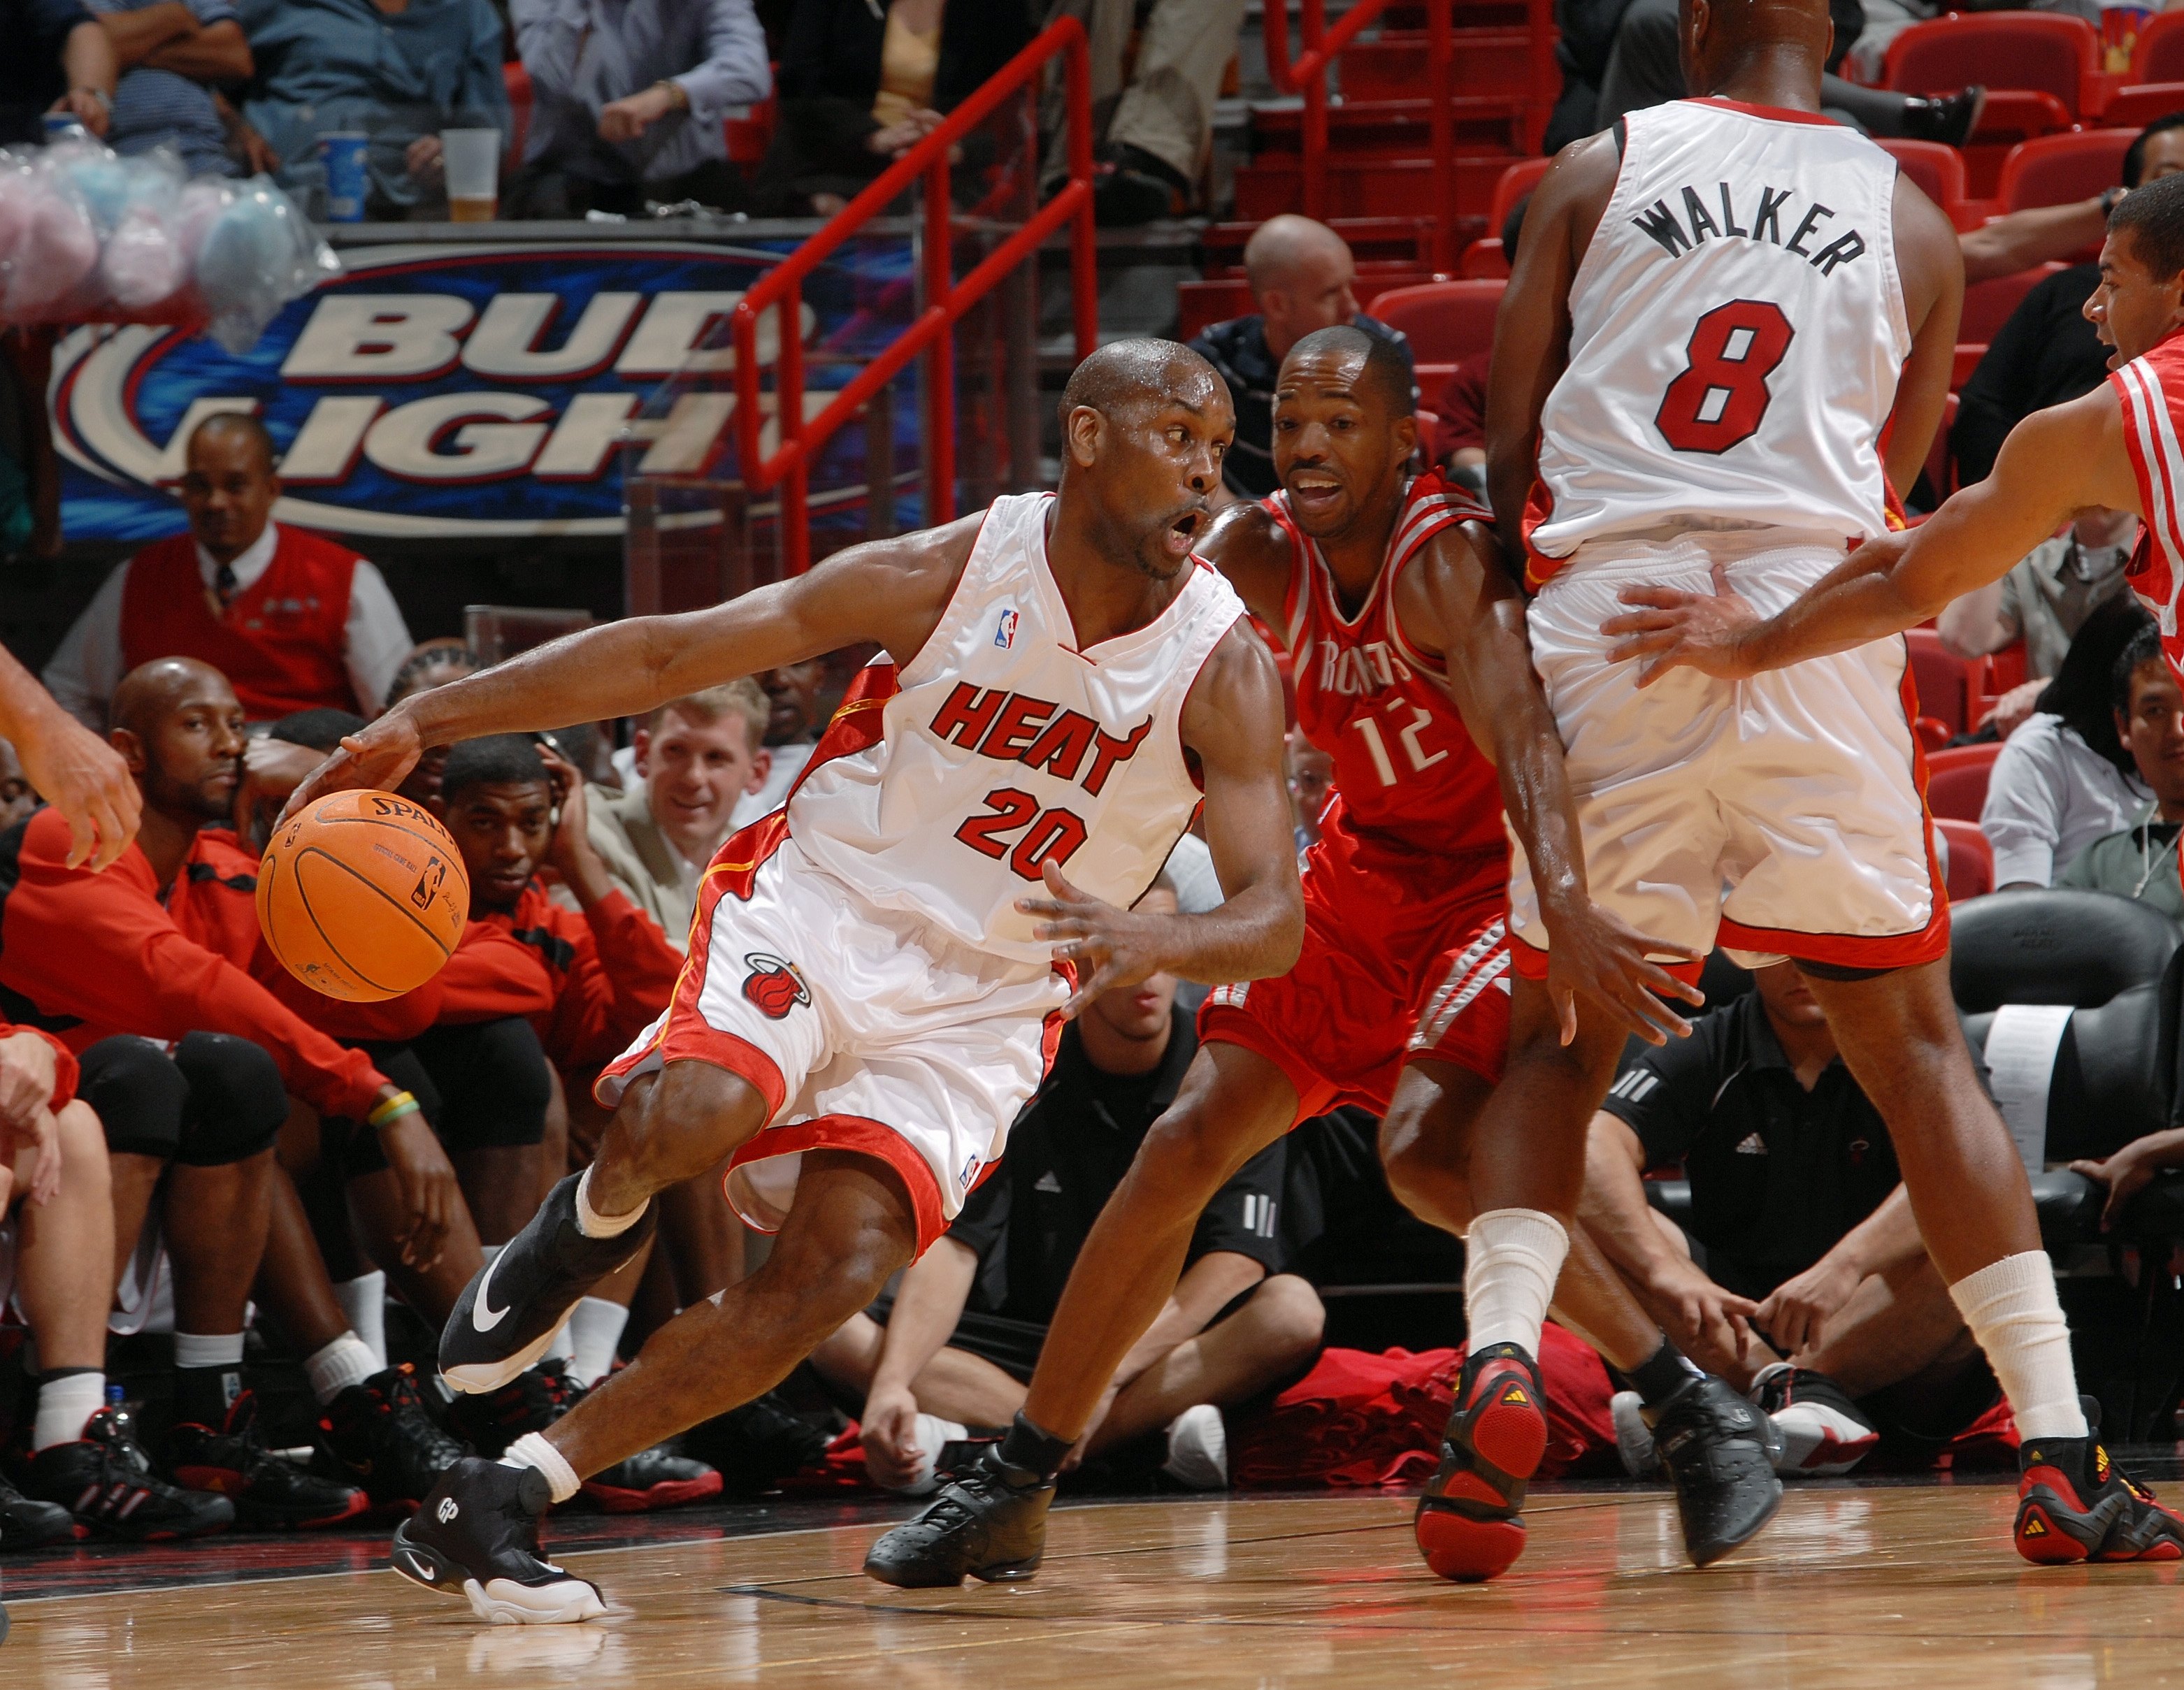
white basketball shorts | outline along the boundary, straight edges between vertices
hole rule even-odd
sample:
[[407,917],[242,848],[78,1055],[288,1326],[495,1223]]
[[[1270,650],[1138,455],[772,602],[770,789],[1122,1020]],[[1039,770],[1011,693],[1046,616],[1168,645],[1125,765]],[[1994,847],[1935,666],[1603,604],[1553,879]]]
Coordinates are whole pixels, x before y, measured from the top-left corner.
[[[1763,616],[1776,613],[1843,560],[1840,545],[1755,540],[1750,534],[1691,534],[1663,543],[1613,542],[1585,548],[1548,581],[1528,612],[1533,659],[1565,746],[1593,899],[1647,935],[1705,952],[1719,942],[1738,960],[1757,965],[1786,956],[1845,968],[1883,969],[1927,962],[1947,953],[1947,903],[1924,802],[1925,759],[1908,723],[1917,714],[1904,642],[1899,637],[1732,683],[1678,668],[1641,690],[1639,663],[1610,661],[1602,622],[1629,609],[1617,595],[1635,584],[1712,592],[1714,562]],[[1543,976],[1548,942],[1522,847],[1513,856],[1511,925],[1519,971]]]
[[701,882],[687,962],[668,1009],[600,1077],[594,1095],[613,1106],[631,1078],[685,1059],[705,1062],[741,1076],[769,1104],[768,1125],[732,1156],[727,1198],[746,1222],[764,1231],[777,1231],[794,1199],[803,1151],[853,1150],[887,1162],[905,1183],[915,1209],[921,1252],[942,1233],[967,1194],[1002,1154],[1010,1124],[1043,1078],[1061,1029],[1067,985],[1056,971],[967,949],[910,914],[875,908],[804,856],[778,812],[730,838]]

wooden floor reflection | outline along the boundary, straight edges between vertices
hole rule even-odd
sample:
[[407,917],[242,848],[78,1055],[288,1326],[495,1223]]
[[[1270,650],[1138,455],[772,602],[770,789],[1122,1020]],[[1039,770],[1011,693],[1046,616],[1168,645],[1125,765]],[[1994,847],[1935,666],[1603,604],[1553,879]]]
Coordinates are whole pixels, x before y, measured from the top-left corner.
[[14,1603],[14,1633],[0,1653],[0,1685],[68,1690],[406,1690],[412,1686],[896,1686],[912,1690],[1086,1687],[1529,1686],[1857,1687],[2184,1685],[2184,1569],[2031,1570],[2006,1544],[2007,1487],[1798,1491],[1753,1549],[1705,1573],[1682,1565],[1670,1506],[1652,1493],[1562,1493],[1535,1498],[1529,1553],[1512,1574],[1488,1587],[1458,1588],[1433,1580],[1413,1557],[1405,1500],[1383,1498],[1193,1501],[1084,1506],[1056,1515],[1045,1570],[1030,1585],[912,1593],[883,1589],[857,1571],[869,1526],[615,1550],[566,1558],[604,1587],[614,1610],[607,1621],[575,1628],[490,1628],[385,1572]]

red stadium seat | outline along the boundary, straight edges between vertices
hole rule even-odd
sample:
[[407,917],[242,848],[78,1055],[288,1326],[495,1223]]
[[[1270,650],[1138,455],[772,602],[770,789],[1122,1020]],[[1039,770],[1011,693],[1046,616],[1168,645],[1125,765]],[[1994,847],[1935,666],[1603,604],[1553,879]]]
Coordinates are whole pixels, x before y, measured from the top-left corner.
[[1183,281],[1178,287],[1178,322],[1175,338],[1187,342],[1215,323],[1251,314],[1257,309],[1247,281],[1240,277],[1214,280]]
[[1473,242],[1459,259],[1457,268],[1459,278],[1469,280],[1507,279],[1510,273],[1508,260],[1503,251],[1503,242],[1497,237],[1489,237]]
[[1928,755],[1929,779],[1926,798],[1929,811],[1938,818],[1945,817],[1976,823],[1983,806],[1992,768],[2002,748],[1999,742],[1933,752]]
[[512,174],[522,161],[533,100],[532,81],[527,70],[519,59],[503,63],[503,76],[510,112],[510,132],[501,167],[504,176]]
[[2104,126],[2137,131],[2160,118],[2184,110],[2184,81],[2125,86],[2114,92],[2100,115]]
[[1884,64],[1882,86],[1908,93],[1945,96],[1976,82],[1990,89],[1990,104],[1981,131],[2014,128],[2028,134],[2066,128],[2081,111],[2098,103],[2101,60],[2098,33],[2082,19],[2044,13],[2002,12],[1971,15],[1953,14],[1910,25],[1889,45]]
[[2122,182],[2122,156],[2136,137],[2133,131],[2102,129],[2045,136],[2022,142],[2012,148],[2003,163],[1997,194],[2004,213],[2036,207],[2062,205],[2091,198]]
[[1964,731],[1974,686],[1973,665],[1947,651],[1933,629],[1916,628],[1906,632],[1913,675],[1916,685],[1919,713],[1942,720],[1955,732]]
[[1371,314],[1407,335],[1418,365],[1451,365],[1491,347],[1496,315],[1507,283],[1501,279],[1452,281],[1396,289],[1380,294],[1369,306]]
[[1876,143],[1897,159],[1900,170],[1946,213],[1965,200],[1969,194],[1968,180],[1963,156],[1956,148],[1937,142],[1911,140],[1882,139]]
[[1934,824],[1947,843],[1947,895],[1953,904],[1993,891],[1994,860],[1992,848],[1976,823],[1952,817],[1936,817]]
[[1925,468],[1936,497],[1944,498],[1955,490],[1953,464],[1948,448],[1949,435],[1958,409],[1958,398],[1953,390],[1946,397],[1943,414],[1929,448]]
[[2011,275],[1972,283],[1965,288],[1964,308],[1958,332],[1959,344],[1988,344],[2034,286],[2064,266],[2053,262]]
[[2137,85],[2168,82],[2184,82],[2184,14],[2159,12],[2140,25],[2135,42],[2129,75],[2130,84]]
[[1507,218],[1518,202],[1535,189],[1552,160],[1546,158],[1529,158],[1509,164],[1497,179],[1490,205],[1486,234],[1499,240]]
[[778,110],[777,98],[770,94],[766,98],[750,106],[745,117],[727,119],[724,122],[724,136],[730,161],[749,169],[755,168],[766,157],[777,124]]

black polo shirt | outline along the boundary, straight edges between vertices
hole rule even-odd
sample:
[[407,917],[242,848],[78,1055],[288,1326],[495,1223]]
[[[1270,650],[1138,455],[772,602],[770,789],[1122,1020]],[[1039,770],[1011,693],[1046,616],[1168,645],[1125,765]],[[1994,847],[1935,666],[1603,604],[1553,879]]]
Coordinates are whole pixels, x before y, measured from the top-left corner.
[[[1212,325],[1189,344],[1219,371],[1230,391],[1235,416],[1235,436],[1224,462],[1224,480],[1234,492],[1253,499],[1264,498],[1279,487],[1271,454],[1271,417],[1280,361],[1273,357],[1264,337],[1262,315],[1254,314]],[[1351,320],[1354,326],[1390,341],[1401,348],[1412,376],[1414,405],[1416,401],[1414,363],[1407,338],[1399,331],[1361,313]]]
[[[1096,1218],[1126,1172],[1150,1126],[1174,1098],[1198,1044],[1192,1018],[1179,1008],[1173,1010],[1173,1032],[1162,1065],[1147,1076],[1106,1075],[1089,1063],[1073,1022],[1064,1031],[1052,1072],[1012,1127],[1000,1165],[972,1195],[946,1235],[978,1253],[981,1262],[966,1309],[1043,1325],[1050,1322],[1072,1268]],[[1281,1267],[1277,1229],[1285,1165],[1285,1143],[1280,1140],[1246,1164],[1208,1203],[1192,1238],[1190,1260],[1215,1251],[1234,1252],[1261,1262],[1270,1274]]]
[[1693,1195],[1690,1235],[1705,1250],[1705,1267],[1717,1284],[1758,1298],[1813,1265],[1880,1204],[1901,1177],[1884,1121],[1840,1059],[1831,1060],[1808,1093],[1782,1050],[1756,991],[1695,1020],[1692,1036],[1628,1061],[1602,1106],[1636,1131],[1652,1168],[1682,1163]]

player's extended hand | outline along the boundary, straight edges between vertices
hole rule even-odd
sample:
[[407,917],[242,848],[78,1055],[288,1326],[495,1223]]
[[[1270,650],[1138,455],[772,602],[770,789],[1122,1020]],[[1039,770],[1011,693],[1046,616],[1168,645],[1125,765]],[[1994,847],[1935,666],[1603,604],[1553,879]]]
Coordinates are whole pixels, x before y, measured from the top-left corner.
[[266,736],[251,739],[246,745],[233,804],[233,822],[239,839],[249,848],[263,850],[271,830],[261,826],[276,806],[284,802],[320,764],[320,754],[309,748]]
[[1685,665],[1720,679],[1741,680],[1758,672],[1741,648],[1741,637],[1761,620],[1755,609],[1729,584],[1723,564],[1713,565],[1714,592],[1707,595],[1657,586],[1629,586],[1618,594],[1623,603],[1640,608],[1603,621],[1601,632],[1623,641],[1610,653],[1611,660],[1648,659],[1641,670],[1640,687],[1648,686],[1672,669]]
[[19,726],[16,751],[26,780],[67,820],[72,835],[68,865],[75,868],[88,861],[95,872],[114,864],[135,837],[141,818],[142,796],[125,761],[113,747],[57,708],[33,726]]
[[880,1387],[869,1392],[860,1420],[860,1434],[868,1471],[875,1482],[890,1488],[907,1484],[916,1476],[919,1452],[916,1442],[917,1404],[911,1391],[900,1387]]
[[1758,1304],[1753,1319],[1786,1359],[1817,1347],[1822,1341],[1828,1324],[1849,1300],[1861,1280],[1856,1266],[1836,1259],[1832,1254],[1783,1283]]
[[1690,1339],[1741,1359],[1747,1354],[1753,1339],[1752,1324],[1758,1305],[1719,1286],[1689,1261],[1680,1257],[1649,1279],[1648,1289],[1677,1330]]
[[1689,1024],[1661,1000],[1669,997],[1701,1008],[1704,994],[1651,958],[1663,953],[1691,964],[1703,959],[1697,952],[1646,936],[1585,898],[1541,912],[1549,935],[1547,991],[1557,1012],[1563,1044],[1571,1044],[1577,1033],[1577,997],[1582,993],[1617,1026],[1656,1046],[1690,1034]]
[[2075,1160],[2069,1164],[2070,1170],[2109,1187],[2099,1224],[2103,1233],[2112,1230],[2133,1198],[2148,1184],[2160,1166],[2159,1158],[2136,1154],[2139,1141],[2126,1146],[2104,1160]]
[[1053,959],[1073,970],[1075,987],[1062,1012],[1070,1018],[1106,991],[1140,982],[1165,967],[1167,917],[1120,909],[1074,888],[1050,857],[1041,866],[1050,898],[1021,898],[1015,907],[1022,913],[1045,918],[1033,929],[1036,939],[1054,941]]
[[425,749],[413,720],[400,708],[387,713],[358,733],[343,738],[341,748],[323,760],[295,789],[275,824],[275,831],[309,803],[332,792],[356,789],[392,790],[406,777]]
[[394,1173],[410,1225],[399,1243],[402,1261],[421,1273],[431,1270],[439,1260],[453,1216],[462,1201],[454,1171],[429,1121],[421,1111],[411,1111],[377,1129],[378,1142],[391,1170]]

